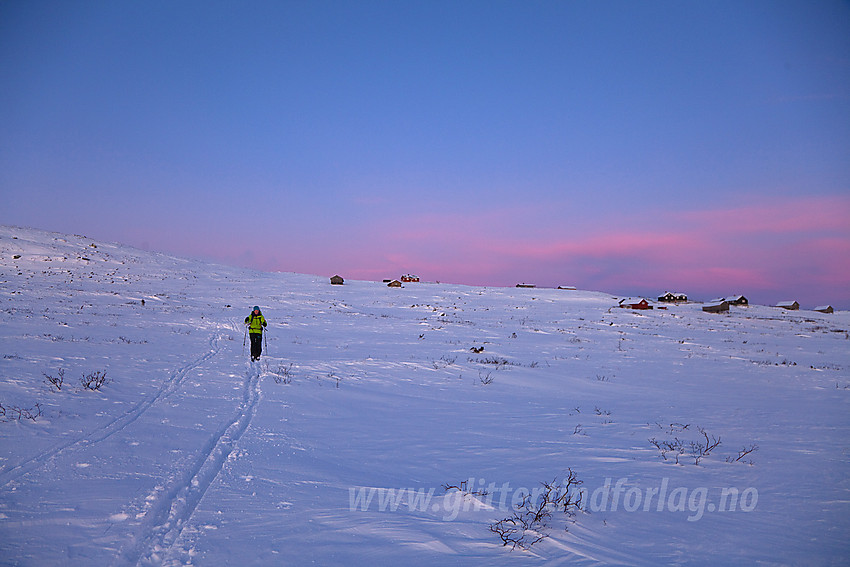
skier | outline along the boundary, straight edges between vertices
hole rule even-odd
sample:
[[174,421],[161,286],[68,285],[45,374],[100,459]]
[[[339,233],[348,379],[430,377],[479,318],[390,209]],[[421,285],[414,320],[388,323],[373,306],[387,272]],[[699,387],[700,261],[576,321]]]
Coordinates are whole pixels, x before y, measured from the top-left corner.
[[259,360],[262,352],[262,333],[267,324],[258,306],[254,306],[251,314],[245,318],[245,323],[248,327],[251,346],[251,361]]

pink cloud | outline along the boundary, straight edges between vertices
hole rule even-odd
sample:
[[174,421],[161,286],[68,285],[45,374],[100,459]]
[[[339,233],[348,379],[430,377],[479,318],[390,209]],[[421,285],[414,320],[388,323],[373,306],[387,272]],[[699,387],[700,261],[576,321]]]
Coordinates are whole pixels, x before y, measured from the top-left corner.
[[842,196],[817,196],[805,198],[775,199],[771,201],[697,211],[687,211],[677,215],[682,221],[704,227],[711,227],[719,232],[742,233],[782,234],[815,231],[840,231],[847,235],[850,230],[850,198]]
[[646,257],[666,257],[684,250],[693,251],[703,248],[703,242],[688,234],[664,232],[646,232],[638,230],[632,230],[606,234],[580,235],[556,242],[512,242],[500,244],[498,249],[515,256],[532,257],[547,259],[562,257],[581,256],[600,258],[613,258],[641,256]]
[[566,226],[539,230],[533,224],[534,213],[511,209],[474,211],[465,214],[423,215],[394,220],[381,228],[382,234],[392,234],[391,242],[384,243],[387,268],[403,266],[452,281],[479,283],[490,276],[503,285],[522,278],[524,273],[550,279],[549,283],[568,282],[593,288],[618,289],[684,287],[715,295],[748,290],[776,290],[805,287],[806,282],[833,289],[850,288],[850,270],[845,259],[850,257],[850,199],[842,197],[814,197],[807,199],[779,199],[763,204],[748,203],[703,211],[668,212],[660,209],[612,213],[606,221],[619,227],[616,231],[590,230]]
[[[568,284],[618,293],[659,293],[672,288],[706,298],[739,292],[769,298],[786,291],[802,290],[820,302],[850,301],[850,198],[846,197],[777,198],[763,204],[747,198],[744,203],[698,211],[672,211],[654,208],[612,211],[594,225],[588,217],[579,224],[550,222],[558,208],[538,203],[512,207],[483,206],[474,210],[443,213],[399,214],[349,228],[352,233],[324,238],[303,237],[287,242],[287,250],[266,251],[266,255],[287,257],[285,269],[328,275],[338,272],[348,278],[377,280],[412,271],[429,280],[485,285],[509,285],[530,280],[543,285]],[[229,255],[240,255],[241,250],[226,248]],[[580,215],[570,209],[573,221]]]

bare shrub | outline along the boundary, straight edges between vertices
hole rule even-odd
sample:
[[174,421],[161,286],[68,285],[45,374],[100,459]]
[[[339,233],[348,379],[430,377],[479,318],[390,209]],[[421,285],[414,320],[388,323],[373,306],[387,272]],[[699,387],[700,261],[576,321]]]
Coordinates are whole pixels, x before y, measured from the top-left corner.
[[714,450],[721,445],[721,439],[707,433],[705,429],[697,426],[697,430],[702,437],[695,440],[682,439],[673,433],[682,433],[689,429],[690,424],[673,423],[668,426],[657,424],[660,428],[665,430],[669,438],[660,440],[654,437],[649,439],[650,443],[660,451],[660,456],[665,460],[669,460],[667,455],[672,455],[675,464],[679,464],[679,458],[689,451],[695,465],[699,465],[700,461],[711,454]]
[[293,364],[291,363],[287,366],[279,365],[277,371],[271,372],[275,382],[279,384],[291,384],[293,376],[292,371]]
[[479,496],[486,496],[490,493],[485,490],[470,491],[468,485],[468,481],[464,479],[459,485],[455,485],[443,484],[442,486],[446,492],[452,490],[456,490],[463,493],[468,494]]
[[442,355],[439,360],[432,361],[433,368],[436,370],[439,370],[455,364],[457,357],[449,357],[445,355]]
[[39,403],[35,403],[33,407],[28,409],[15,406],[11,406],[7,407],[0,403],[0,422],[22,421],[24,418],[35,422],[37,418],[43,416],[43,411]]
[[494,376],[493,378],[492,372],[488,372],[484,373],[483,371],[479,370],[479,380],[482,384],[486,385],[491,384],[494,380]]
[[87,374],[85,374],[80,378],[80,382],[84,389],[94,391],[98,391],[105,385],[110,382],[105,371],[97,371]]
[[755,463],[750,459],[741,461],[743,459],[752,453],[758,450],[758,446],[755,444],[753,444],[748,447],[744,447],[738,452],[737,457],[727,457],[725,461],[729,463],[738,462],[743,462],[752,465]]
[[555,478],[551,483],[541,482],[542,489],[524,496],[511,515],[490,525],[489,530],[498,535],[504,546],[511,546],[511,551],[517,548],[526,549],[548,537],[548,532],[553,513],[560,511],[572,518],[581,505],[582,492],[575,490],[582,483],[571,469],[568,469],[568,476],[559,484]]
[[52,388],[55,388],[57,392],[61,391],[64,381],[64,369],[60,368],[57,373],[56,376],[52,376],[45,373],[44,375],[45,379],[45,383]]
[[495,357],[475,358],[469,357],[468,360],[470,362],[488,365],[492,365],[498,368],[501,368],[507,366],[518,366],[518,363],[513,362],[508,360],[504,358]]
[[655,438],[649,439],[649,442],[659,450],[661,456],[665,461],[668,460],[667,456],[670,452],[674,455],[676,464],[679,464],[679,457],[685,453],[685,447],[684,442],[677,437],[675,437],[671,440],[659,440]]
[[721,444],[720,438],[712,435],[710,440],[709,436],[703,428],[698,428],[698,431],[703,435],[704,441],[693,441],[690,443],[691,453],[695,460],[695,465],[699,465],[700,460],[708,455]]

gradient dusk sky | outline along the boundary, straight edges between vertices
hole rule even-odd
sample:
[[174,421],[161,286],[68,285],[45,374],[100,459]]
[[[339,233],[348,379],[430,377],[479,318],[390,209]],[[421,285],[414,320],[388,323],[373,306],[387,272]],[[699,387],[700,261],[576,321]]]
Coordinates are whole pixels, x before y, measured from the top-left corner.
[[569,285],[621,294],[654,296],[670,289],[701,299],[742,293],[758,304],[796,298],[805,308],[824,303],[850,309],[850,2],[809,0],[731,1],[296,1],[254,2],[5,0],[0,12],[0,224],[38,227],[254,268],[378,280],[411,272],[431,281],[489,285]]

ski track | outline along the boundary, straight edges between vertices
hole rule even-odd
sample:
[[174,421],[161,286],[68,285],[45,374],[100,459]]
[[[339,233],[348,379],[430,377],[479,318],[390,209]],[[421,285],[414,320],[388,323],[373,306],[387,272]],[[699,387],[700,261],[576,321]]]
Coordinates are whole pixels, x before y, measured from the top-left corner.
[[102,441],[121,431],[141,417],[153,404],[170,396],[181,386],[189,372],[211,358],[218,354],[220,348],[218,344],[223,335],[217,334],[211,337],[209,341],[210,350],[191,362],[173,372],[154,395],[140,402],[135,407],[108,423],[75,439],[57,445],[41,453],[23,461],[0,472],[0,486],[4,486],[26,474],[46,464],[49,460],[63,452],[78,447],[89,447]]
[[172,549],[201,500],[221,470],[254,416],[260,395],[259,386],[260,370],[252,365],[246,374],[242,401],[232,419],[223,425],[202,448],[201,453],[193,465],[175,480],[170,488],[159,496],[153,504],[141,524],[140,533],[129,543],[113,565],[120,567],[138,565],[162,565],[167,560],[167,564],[184,565],[189,557],[174,558],[170,555],[185,555],[184,550]]

